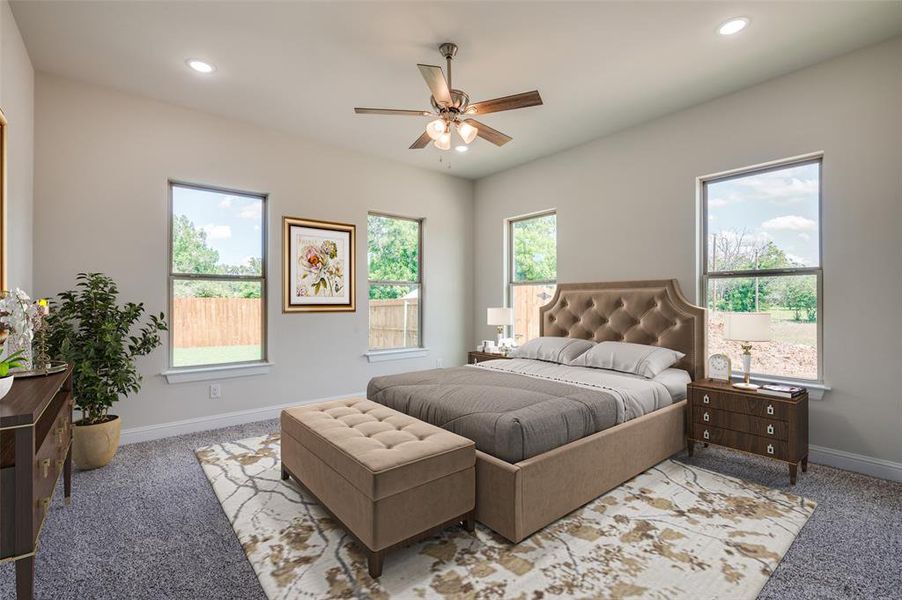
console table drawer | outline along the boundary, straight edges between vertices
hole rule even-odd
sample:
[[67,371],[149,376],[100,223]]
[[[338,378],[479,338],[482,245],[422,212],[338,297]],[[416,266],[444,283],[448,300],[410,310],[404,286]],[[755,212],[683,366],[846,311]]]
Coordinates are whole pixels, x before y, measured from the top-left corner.
[[744,394],[734,394],[727,392],[702,389],[690,389],[690,398],[694,411],[703,410],[707,408],[712,408],[766,418],[787,421],[789,417],[790,407],[784,402],[766,397],[757,397]]
[[703,407],[699,407],[693,413],[695,422],[703,425],[745,433],[751,434],[766,438],[784,440],[788,440],[788,423],[784,421],[763,418],[741,413]]

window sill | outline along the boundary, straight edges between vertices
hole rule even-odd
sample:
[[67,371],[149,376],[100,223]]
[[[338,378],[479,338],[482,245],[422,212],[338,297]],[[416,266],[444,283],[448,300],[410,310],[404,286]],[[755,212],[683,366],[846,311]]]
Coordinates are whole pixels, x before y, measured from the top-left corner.
[[[821,400],[826,392],[830,391],[832,388],[827,384],[801,380],[785,379],[751,375],[750,380],[752,383],[763,384],[781,384],[792,385],[807,388],[810,400]],[[735,381],[741,381],[744,379],[743,375],[734,373],[731,378]]]
[[203,367],[170,369],[162,372],[161,375],[166,379],[167,383],[172,384],[251,376],[268,374],[274,363],[268,362],[257,362],[253,363],[214,366],[207,366]]
[[429,354],[429,349],[424,347],[419,348],[408,348],[385,350],[379,350],[369,351],[363,354],[370,363],[387,361],[408,359],[424,357]]

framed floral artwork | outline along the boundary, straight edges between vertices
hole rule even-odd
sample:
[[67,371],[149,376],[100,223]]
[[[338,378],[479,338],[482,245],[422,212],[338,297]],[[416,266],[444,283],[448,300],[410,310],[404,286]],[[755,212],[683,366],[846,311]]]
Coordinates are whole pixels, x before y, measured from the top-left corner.
[[289,217],[283,217],[283,312],[352,312],[356,310],[355,278],[356,234],[356,225]]

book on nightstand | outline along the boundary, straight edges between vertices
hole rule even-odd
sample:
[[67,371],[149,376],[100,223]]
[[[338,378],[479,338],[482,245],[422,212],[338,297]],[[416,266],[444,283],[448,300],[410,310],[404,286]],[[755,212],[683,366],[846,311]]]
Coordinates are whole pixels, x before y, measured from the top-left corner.
[[788,385],[769,384],[767,385],[762,385],[758,390],[759,393],[771,396],[783,398],[794,398],[806,392],[806,388]]

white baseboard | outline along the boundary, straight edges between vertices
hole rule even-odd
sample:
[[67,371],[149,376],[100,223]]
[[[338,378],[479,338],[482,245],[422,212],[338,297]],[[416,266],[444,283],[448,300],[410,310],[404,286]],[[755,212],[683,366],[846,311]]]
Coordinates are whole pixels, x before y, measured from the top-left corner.
[[[355,397],[365,397],[365,392],[359,392],[259,408],[225,413],[147,426],[123,429],[121,435],[121,445],[147,441],[185,434],[277,418],[283,409],[304,404]],[[902,482],[902,464],[891,461],[818,446],[812,445],[808,447],[810,462],[890,480]]]
[[889,480],[902,482],[902,464],[891,461],[818,446],[809,445],[809,462],[825,465]]
[[185,434],[277,418],[283,409],[305,404],[356,397],[365,397],[365,392],[350,393],[337,396],[321,398],[253,409],[225,413],[146,426],[123,429],[121,433],[120,445],[147,441]]

